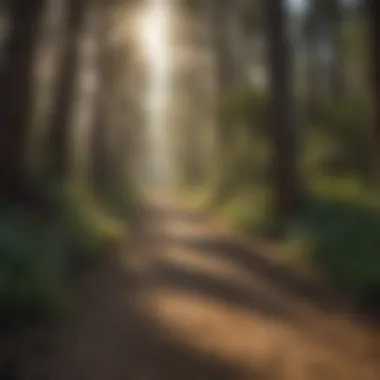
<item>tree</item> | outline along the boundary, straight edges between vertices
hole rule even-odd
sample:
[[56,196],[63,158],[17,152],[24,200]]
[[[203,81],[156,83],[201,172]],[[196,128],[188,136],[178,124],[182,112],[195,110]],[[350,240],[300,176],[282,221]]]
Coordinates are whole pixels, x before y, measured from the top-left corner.
[[[235,70],[233,56],[231,50],[229,31],[231,13],[233,9],[231,0],[212,0],[212,19],[216,57],[216,74],[217,96],[219,103],[227,93],[230,91],[234,84]],[[219,117],[218,124],[221,148],[221,153],[224,157],[229,148],[233,137],[231,125]]]
[[372,64],[371,73],[371,80],[373,92],[373,108],[374,112],[373,117],[372,134],[373,148],[374,178],[376,183],[380,184],[380,47],[379,43],[380,35],[380,3],[375,0],[366,0],[366,5],[368,18],[371,43],[371,60]]
[[288,44],[286,18],[285,1],[275,0],[265,0],[267,19],[268,58],[271,98],[270,102],[271,130],[273,141],[273,155],[271,173],[271,181],[274,192],[274,208],[275,216],[280,220],[284,220],[291,216],[298,208],[300,199],[299,176],[297,165],[297,136],[293,110],[290,50]]
[[66,8],[66,29],[63,44],[61,62],[58,75],[58,83],[55,98],[54,111],[50,126],[51,136],[50,144],[53,166],[52,170],[62,178],[67,174],[68,168],[68,151],[67,146],[70,127],[70,120],[72,113],[76,82],[76,76],[79,64],[79,46],[78,41],[83,25],[86,9],[86,0],[68,0]]
[[[123,9],[123,2],[106,2],[98,1],[95,8],[96,22],[95,30],[97,45],[96,63],[97,69],[97,87],[95,117],[95,124],[91,138],[92,142],[92,176],[95,187],[99,195],[109,200],[124,199],[131,186],[132,166],[133,155],[137,154],[138,134],[141,126],[137,125],[138,119],[139,95],[135,86],[139,75],[135,72],[137,77],[133,77],[132,72],[136,63],[132,58],[132,39],[126,30],[119,30],[115,18]],[[121,39],[119,33],[123,33]],[[108,185],[112,183],[112,188]]]
[[4,60],[0,74],[0,173],[1,183],[0,190],[2,198],[18,201],[27,199],[30,194],[30,187],[26,167],[26,158],[27,146],[32,128],[34,64],[38,37],[39,20],[45,8],[45,0],[9,0],[8,5],[10,30],[4,50]]
[[[309,0],[309,5],[305,20],[305,29],[308,66],[307,89],[308,93],[307,106],[309,113],[312,117],[318,116],[322,105],[323,96],[320,85],[321,81],[324,77],[328,77],[328,84],[330,100],[339,102],[345,93],[345,87],[344,64],[342,54],[342,10],[339,0]],[[328,45],[332,53],[331,62],[327,69],[321,64],[320,45]],[[321,76],[322,72],[325,75]]]
[[318,50],[320,38],[321,20],[321,11],[320,2],[317,0],[309,0],[309,7],[305,19],[305,23],[304,27],[305,31],[306,47],[307,73],[306,82],[306,110],[308,117],[314,119],[320,113],[321,105],[320,78],[320,59],[318,54]]
[[330,89],[333,100],[339,101],[345,93],[345,79],[342,52],[342,12],[339,0],[331,0],[327,2],[327,14],[333,51],[333,59],[331,68],[330,85]]
[[108,16],[106,4],[97,2],[97,9],[98,14],[97,25],[97,40],[98,44],[97,55],[98,60],[97,65],[98,76],[97,85],[96,111],[94,131],[92,138],[93,158],[92,172],[93,176],[93,185],[97,193],[102,196],[106,195],[107,183],[107,131],[106,127],[107,121],[107,105],[108,98],[107,87],[109,66],[108,59],[108,40],[107,36],[108,24]]

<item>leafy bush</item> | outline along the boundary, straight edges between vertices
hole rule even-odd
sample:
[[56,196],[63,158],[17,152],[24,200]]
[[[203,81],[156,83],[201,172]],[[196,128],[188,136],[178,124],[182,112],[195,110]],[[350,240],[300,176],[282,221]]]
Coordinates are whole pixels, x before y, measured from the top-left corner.
[[[310,186],[308,199],[303,213],[287,225],[285,238],[281,243],[285,254],[292,256],[304,263],[318,269],[330,279],[332,283],[349,291],[360,299],[366,298],[368,294],[380,294],[380,202],[377,194],[372,193],[359,182],[352,178],[336,178],[315,181]],[[251,187],[236,193],[221,205],[219,209],[223,216],[238,228],[248,233],[277,237],[277,225],[271,218],[271,190],[262,186]]]
[[364,190],[362,186],[352,179],[325,182],[313,187],[309,203],[303,216],[295,227],[298,232],[309,244],[304,248],[308,250],[309,260],[323,270],[334,282],[360,294],[375,290],[380,291],[380,204],[374,195]]
[[63,192],[55,191],[49,192],[52,202],[55,206],[48,218],[41,218],[36,211],[19,210],[15,207],[10,207],[3,214],[0,219],[0,323],[8,325],[12,323],[27,322],[44,317],[52,317],[60,313],[69,300],[71,276],[78,274],[82,270],[98,260],[108,247],[122,238],[125,233],[124,224],[103,212],[101,207],[86,191],[73,187],[69,187]]
[[89,253],[91,259],[95,255],[104,251],[105,248],[114,242],[120,240],[124,235],[125,231],[125,227],[122,221],[104,212],[101,206],[89,192],[76,187],[66,189],[66,202],[65,211],[63,214],[63,223],[66,227],[62,230],[66,230],[67,240],[70,241],[72,254],[78,263],[82,260],[87,261],[87,256]]
[[27,215],[18,213],[3,214],[0,223],[0,249],[1,253],[0,260],[0,321],[10,323],[16,323],[22,320],[30,320],[47,314],[56,313],[62,305],[66,295],[64,289],[64,267],[63,263],[65,252],[65,246],[61,234],[56,225],[46,226],[36,225],[35,221]]

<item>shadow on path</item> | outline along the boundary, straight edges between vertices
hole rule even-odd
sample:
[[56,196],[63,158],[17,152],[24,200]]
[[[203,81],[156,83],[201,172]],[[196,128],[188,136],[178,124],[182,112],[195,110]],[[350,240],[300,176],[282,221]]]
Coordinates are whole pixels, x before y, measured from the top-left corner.
[[[6,380],[227,380],[368,380],[379,380],[379,354],[377,338],[360,325],[344,324],[345,314],[335,323],[329,310],[334,308],[324,290],[288,266],[284,266],[230,234],[218,230],[203,214],[174,207],[157,205],[146,209],[130,241],[104,265],[84,279],[78,294],[78,305],[50,335],[43,350],[34,350],[32,346],[21,366],[7,377],[0,377]],[[307,334],[300,311],[308,300],[308,310],[319,320],[319,307],[324,314],[325,334]],[[227,270],[217,273],[218,266]],[[178,222],[183,227],[176,229]],[[227,272],[236,267],[236,272]],[[187,259],[181,261],[181,255]]]
[[161,326],[152,314],[148,314],[140,300],[149,283],[148,279],[124,268],[115,260],[94,283],[95,288],[88,290],[94,298],[78,312],[78,318],[74,323],[75,327],[69,326],[68,333],[63,333],[62,349],[50,378],[56,380],[120,380],[156,379],[160,380],[181,379],[185,380],[202,379],[239,379],[242,375],[237,368],[206,352],[201,352],[182,343],[166,329]]
[[263,315],[265,317],[275,318],[284,321],[289,321],[296,322],[297,317],[296,313],[289,305],[285,304],[279,299],[274,299],[266,294],[261,294],[258,290],[247,287],[235,282],[202,273],[185,267],[165,262],[161,262],[156,265],[155,269],[161,285],[195,293],[203,297],[209,297],[213,299],[218,300],[230,306],[252,310]]
[[216,236],[218,237],[200,238],[187,238],[177,239],[177,243],[181,244],[187,248],[200,252],[205,255],[212,255],[237,264],[253,273],[258,274],[275,287],[282,293],[286,293],[291,296],[313,303],[321,309],[332,311],[338,307],[337,300],[330,292],[331,290],[307,277],[288,265],[284,265],[280,263],[276,263],[257,249],[252,247],[248,247],[242,242],[235,238]]

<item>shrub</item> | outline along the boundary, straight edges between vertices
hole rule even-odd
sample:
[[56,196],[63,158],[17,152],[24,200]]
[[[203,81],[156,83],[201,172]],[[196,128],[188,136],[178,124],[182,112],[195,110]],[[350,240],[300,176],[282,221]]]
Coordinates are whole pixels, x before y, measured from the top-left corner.
[[35,221],[26,214],[14,213],[3,214],[0,223],[0,249],[1,253],[0,260],[0,321],[7,324],[33,320],[40,317],[55,314],[60,311],[66,297],[64,282],[64,265],[65,245],[61,234],[56,225],[44,226],[36,225]]
[[380,292],[380,204],[374,195],[364,190],[362,186],[351,179],[326,182],[317,186],[313,187],[308,205],[302,218],[298,221],[296,229],[300,235],[304,236],[304,241],[308,241],[307,248],[310,261],[324,272],[334,282],[357,293],[362,294],[375,289]]
[[124,223],[106,214],[96,200],[87,192],[82,189],[70,186],[62,191],[55,191],[59,188],[52,186],[48,192],[52,209],[48,218],[40,218],[37,211],[19,210],[15,207],[8,207],[7,211],[2,214],[0,222],[0,322],[5,325],[29,322],[45,317],[50,318],[58,315],[66,307],[69,300],[71,281],[73,277],[98,260],[109,246],[117,242],[125,235]]

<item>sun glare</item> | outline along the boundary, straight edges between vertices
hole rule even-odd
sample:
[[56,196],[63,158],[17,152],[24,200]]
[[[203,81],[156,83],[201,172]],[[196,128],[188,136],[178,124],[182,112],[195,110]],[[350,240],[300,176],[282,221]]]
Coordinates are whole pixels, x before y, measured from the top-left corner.
[[143,14],[140,26],[140,31],[142,39],[143,48],[150,62],[156,64],[158,63],[162,65],[165,64],[167,55],[168,54],[167,47],[168,19],[168,12],[165,0],[149,0],[147,5],[146,10]]
[[169,168],[168,164],[166,115],[167,111],[168,89],[168,78],[170,74],[170,66],[171,62],[169,37],[171,20],[171,5],[170,0],[147,0],[141,11],[138,23],[138,34],[140,37],[140,44],[141,52],[145,58],[149,73],[149,83],[146,100],[148,120],[147,121],[147,139],[149,154],[147,158],[147,169],[149,173],[149,177],[153,179],[156,184],[165,182],[168,175]]

